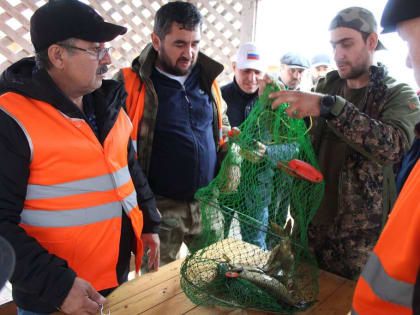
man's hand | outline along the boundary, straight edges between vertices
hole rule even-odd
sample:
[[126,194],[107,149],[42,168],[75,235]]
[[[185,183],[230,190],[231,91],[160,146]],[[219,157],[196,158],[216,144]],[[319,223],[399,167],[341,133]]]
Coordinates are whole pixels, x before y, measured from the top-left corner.
[[290,105],[286,110],[287,115],[291,117],[297,118],[301,118],[310,116],[315,117],[319,117],[321,108],[320,100],[323,95],[318,93],[305,92],[299,91],[290,90],[286,91],[281,91],[272,93],[268,96],[273,99],[272,107],[273,109],[277,108],[280,104],[285,103],[289,103]]
[[[309,116],[318,117],[320,114],[321,105],[320,107],[320,100],[323,95],[318,93],[305,92],[292,90],[285,91],[280,91],[272,93],[268,96],[272,99],[274,99],[272,105],[272,109],[276,109],[280,104],[284,103],[288,103],[291,105],[286,109],[286,113],[291,117],[297,118],[301,118]],[[272,83],[272,79],[266,74],[263,79],[259,81],[259,94],[262,94],[267,84]]]
[[261,96],[261,95],[264,91],[267,84],[272,83],[272,79],[266,73],[263,78],[264,79],[258,80],[258,87],[259,85],[258,91],[258,95]]
[[85,280],[81,278],[75,278],[75,280],[72,287],[60,308],[63,313],[70,314],[84,315],[91,314],[95,314],[99,309],[99,305],[105,303],[106,299],[95,290],[90,283]]
[[159,269],[160,255],[160,239],[158,234],[156,233],[144,233],[141,237],[143,244],[144,247],[148,247],[149,249],[147,253],[148,257],[147,269],[156,271]]
[[266,152],[266,146],[257,140],[255,143],[256,148],[253,150],[244,149],[240,148],[240,154],[242,157],[250,162],[255,163],[260,161],[264,156]]

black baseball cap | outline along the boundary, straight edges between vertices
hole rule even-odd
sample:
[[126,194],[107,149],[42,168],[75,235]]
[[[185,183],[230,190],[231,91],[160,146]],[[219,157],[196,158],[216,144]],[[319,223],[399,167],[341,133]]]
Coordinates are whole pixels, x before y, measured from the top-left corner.
[[85,40],[91,42],[107,42],[115,38],[116,36],[125,34],[127,30],[125,27],[110,23],[105,22],[103,18],[91,7],[77,0],[51,0],[35,11],[30,20],[30,30],[31,40],[36,52],[44,50],[54,43],[71,38],[75,38]]
[[7,280],[9,280],[14,270],[15,262],[15,254],[13,249],[9,243],[2,237],[0,237],[0,289],[3,287]]
[[382,33],[387,33],[396,31],[396,25],[401,22],[407,20],[415,18],[420,16],[420,4],[418,0],[389,0],[386,5],[383,12],[381,20],[381,26],[385,29],[383,29]]

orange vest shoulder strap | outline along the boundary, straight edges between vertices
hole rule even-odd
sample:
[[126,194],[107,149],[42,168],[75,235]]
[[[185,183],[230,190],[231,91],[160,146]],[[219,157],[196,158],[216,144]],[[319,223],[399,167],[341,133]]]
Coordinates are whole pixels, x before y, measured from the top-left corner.
[[222,99],[221,92],[217,82],[215,80],[212,85],[213,88],[215,92],[216,102],[218,119],[219,137],[219,145],[222,146],[224,142],[223,140],[222,129],[222,113],[221,109]]
[[144,108],[145,90],[145,86],[136,73],[130,68],[123,68],[121,70],[124,77],[125,88],[128,95],[126,101],[126,110],[129,117],[132,122],[133,126],[131,136],[132,140],[137,141],[137,136],[139,127],[143,114]]

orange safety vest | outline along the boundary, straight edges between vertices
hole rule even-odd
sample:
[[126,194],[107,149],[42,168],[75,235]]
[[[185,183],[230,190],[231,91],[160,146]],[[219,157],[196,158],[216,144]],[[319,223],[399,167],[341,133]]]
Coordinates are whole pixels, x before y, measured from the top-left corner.
[[[140,80],[137,74],[133,72],[131,68],[124,68],[120,70],[123,72],[125,87],[128,94],[126,101],[126,107],[127,113],[133,123],[133,127],[131,135],[132,142],[136,152],[138,152],[137,147],[138,133],[143,115],[145,99],[146,86]],[[222,98],[220,90],[216,81],[213,81],[212,88],[215,92],[215,100],[217,109],[219,133],[218,137],[219,139],[219,145],[222,146],[224,142],[222,132],[222,119],[221,106]]]
[[130,218],[137,242],[136,271],[140,269],[143,246],[140,238],[143,226],[143,216],[137,204],[136,192],[128,169],[127,148],[132,125],[122,108],[114,125],[102,146],[89,125],[82,119],[70,118],[47,103],[29,98],[10,92],[0,96],[0,108],[20,125],[27,138],[31,151],[30,171],[25,202],[21,215],[20,225],[28,235],[36,239],[48,252],[66,260],[69,266],[76,272],[77,276],[90,282],[97,291],[118,286],[116,268],[119,255],[119,248],[123,210]]
[[357,283],[353,300],[352,314],[367,315],[406,315],[413,313],[412,307],[414,287],[420,264],[420,203],[418,198],[420,185],[420,162],[417,163],[410,174],[389,217],[388,221]]

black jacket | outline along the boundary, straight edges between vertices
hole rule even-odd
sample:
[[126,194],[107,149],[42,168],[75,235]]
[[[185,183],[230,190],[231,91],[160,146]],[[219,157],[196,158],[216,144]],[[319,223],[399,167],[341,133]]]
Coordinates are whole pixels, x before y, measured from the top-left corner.
[[227,114],[231,127],[238,127],[247,117],[255,104],[258,97],[258,91],[254,93],[250,94],[244,92],[238,85],[235,78],[232,82],[222,87],[221,88],[222,96],[227,104]]
[[[28,236],[24,230],[18,226],[26,195],[28,181],[30,170],[30,150],[27,139],[19,125],[0,109],[0,154],[1,158],[0,169],[0,235],[10,242],[16,253],[16,264],[14,273],[11,278],[13,297],[17,305],[23,309],[35,312],[54,312],[62,303],[73,285],[76,274],[73,270],[69,268],[66,261],[54,255],[49,254],[36,240]],[[9,92],[14,92],[30,98],[46,102],[69,117],[88,120],[84,113],[67,97],[60,90],[45,70],[36,70],[34,58],[24,58],[7,69],[0,77],[0,95]],[[126,95],[124,88],[118,81],[104,80],[101,87],[90,94],[84,96],[84,103],[93,104],[96,116],[96,121],[98,129],[97,137],[102,144],[115,122],[121,107],[125,101]],[[143,212],[144,220],[144,232],[157,232],[160,218],[156,211],[156,202],[143,172],[136,161],[131,142],[129,141],[128,154],[129,168],[137,193],[139,205]],[[128,218],[122,210],[123,215],[122,234],[120,242],[120,250],[117,268],[117,276],[119,283],[126,281],[129,267],[130,254],[134,235]]]

